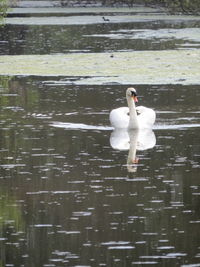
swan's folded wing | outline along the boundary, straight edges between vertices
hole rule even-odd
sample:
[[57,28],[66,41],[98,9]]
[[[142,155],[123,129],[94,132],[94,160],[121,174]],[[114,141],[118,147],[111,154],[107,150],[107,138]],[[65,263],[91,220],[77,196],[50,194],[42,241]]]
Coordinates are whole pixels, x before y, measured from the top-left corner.
[[129,123],[129,114],[128,116],[129,111],[128,107],[119,107],[121,108],[113,109],[110,113],[110,117],[109,115],[111,125],[115,128],[127,128]]
[[138,114],[138,119],[140,123],[140,125],[145,126],[145,124],[148,129],[148,127],[152,127],[155,122],[156,116],[156,114],[154,110],[143,106],[139,106],[135,108],[137,109],[136,110]]

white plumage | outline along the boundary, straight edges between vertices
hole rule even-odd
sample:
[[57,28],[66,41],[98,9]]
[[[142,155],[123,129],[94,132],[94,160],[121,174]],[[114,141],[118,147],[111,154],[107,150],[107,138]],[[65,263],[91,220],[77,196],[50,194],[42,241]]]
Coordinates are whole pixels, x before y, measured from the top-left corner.
[[137,129],[152,128],[155,121],[156,115],[154,110],[143,106],[139,106],[137,107],[135,106],[135,102],[137,102],[137,93],[135,89],[133,88],[128,88],[126,92],[126,97],[128,105],[128,107],[122,107],[115,109],[114,109],[110,112],[110,116],[109,116],[111,124],[114,128],[122,128]]

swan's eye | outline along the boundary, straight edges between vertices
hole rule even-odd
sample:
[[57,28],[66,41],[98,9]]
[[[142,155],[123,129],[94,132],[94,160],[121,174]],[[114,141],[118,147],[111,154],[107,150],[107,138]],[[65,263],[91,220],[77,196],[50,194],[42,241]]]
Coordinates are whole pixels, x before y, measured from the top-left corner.
[[127,115],[130,116],[130,113],[128,111]]
[[137,93],[135,91],[131,91],[131,95],[133,96],[137,96]]

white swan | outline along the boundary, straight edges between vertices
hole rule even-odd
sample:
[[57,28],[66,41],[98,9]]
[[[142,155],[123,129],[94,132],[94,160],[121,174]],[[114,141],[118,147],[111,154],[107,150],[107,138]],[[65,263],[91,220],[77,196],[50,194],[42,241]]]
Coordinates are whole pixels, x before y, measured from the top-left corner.
[[149,108],[142,106],[135,107],[135,102],[138,102],[137,97],[137,93],[135,89],[133,88],[128,88],[126,91],[126,97],[128,105],[128,107],[122,107],[115,109],[114,109],[110,112],[110,116],[109,116],[111,124],[114,128],[122,128],[137,129],[152,128],[153,125],[155,121],[156,116],[155,111]]

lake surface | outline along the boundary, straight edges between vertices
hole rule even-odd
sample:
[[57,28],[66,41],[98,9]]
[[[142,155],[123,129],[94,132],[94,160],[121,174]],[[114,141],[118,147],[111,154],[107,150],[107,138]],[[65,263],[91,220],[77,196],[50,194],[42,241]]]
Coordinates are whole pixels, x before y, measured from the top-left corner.
[[[42,266],[46,267],[61,266],[117,266],[121,267],[134,266],[200,266],[200,146],[199,142],[200,118],[199,102],[200,92],[200,84],[185,85],[181,84],[131,84],[126,86],[114,83],[97,85],[81,85],[73,84],[73,77],[64,77],[26,76],[0,76],[0,192],[0,266]],[[0,55],[52,54],[57,53],[118,51],[182,49],[199,49],[200,41],[197,37],[200,21],[193,19],[181,20],[181,16],[178,21],[160,20],[132,22],[86,24],[81,26],[69,25],[58,26],[6,24],[1,30]],[[156,123],[152,131],[133,132],[113,131],[109,121],[109,112],[115,107],[126,106],[125,91],[128,86],[137,87],[139,104],[153,108],[157,115]]]

